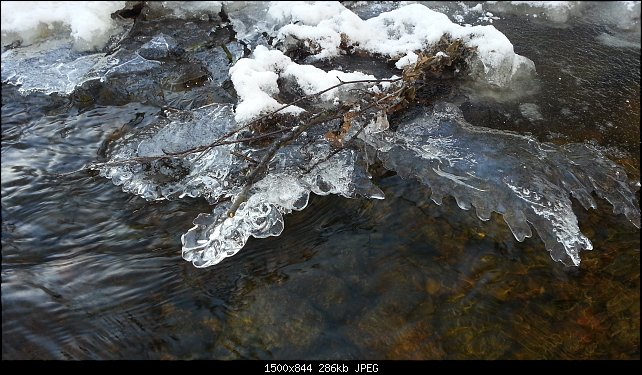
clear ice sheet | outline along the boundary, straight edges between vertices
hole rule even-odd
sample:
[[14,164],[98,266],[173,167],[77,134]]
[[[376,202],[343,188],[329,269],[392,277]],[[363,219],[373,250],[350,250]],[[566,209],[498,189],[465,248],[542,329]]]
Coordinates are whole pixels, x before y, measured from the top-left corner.
[[45,94],[58,93],[64,95],[70,95],[76,87],[87,81],[95,79],[101,79],[106,71],[118,65],[118,60],[100,53],[92,54],[83,53],[75,51],[70,40],[51,40],[29,46],[6,50],[2,53],[1,74],[2,81],[20,86],[19,90],[23,95],[32,92],[41,92]]
[[317,142],[298,140],[280,149],[268,165],[269,172],[252,186],[247,200],[241,204],[233,217],[228,217],[228,209],[243,190],[243,176],[250,168],[246,160],[233,155],[233,151],[259,160],[265,149],[254,149],[239,142],[211,148],[203,153],[195,153],[186,157],[165,158],[160,160],[142,159],[135,163],[113,164],[117,162],[134,158],[149,158],[182,152],[213,143],[237,127],[231,105],[213,105],[195,111],[176,113],[167,120],[130,134],[116,141],[109,156],[110,163],[100,167],[100,174],[125,190],[149,200],[157,200],[181,198],[185,196],[205,198],[214,205],[213,212],[200,214],[194,221],[195,226],[182,236],[184,258],[198,267],[207,267],[237,253],[245,244],[249,237],[262,238],[281,234],[283,227],[283,215],[295,210],[303,210],[307,205],[310,193],[321,195],[335,194],[350,198],[358,196],[383,199],[383,193],[371,183],[363,161],[358,151],[345,149],[324,162],[333,149],[323,138],[323,131],[308,135]]
[[[74,50],[72,41],[63,39],[53,39],[23,47],[7,50],[2,53],[1,74],[1,81],[19,86],[19,92],[25,95],[34,92],[40,92],[46,94],[70,95],[78,87],[89,81],[96,80],[103,82],[113,76],[130,74],[148,71],[159,67],[161,62],[145,58],[137,51],[130,54],[116,54],[108,56],[103,53],[87,53]],[[140,50],[145,56],[162,57],[167,56],[170,52],[159,48],[160,42],[165,40],[162,34],[145,45]]]
[[580,250],[592,250],[592,244],[581,232],[569,198],[572,194],[586,209],[597,207],[591,191],[612,203],[616,214],[623,213],[635,226],[640,227],[640,211],[630,184],[623,170],[600,154],[595,148],[585,144],[569,144],[561,147],[546,143],[541,143],[531,137],[508,132],[473,126],[465,121],[459,109],[450,103],[438,103],[431,112],[425,112],[408,121],[402,122],[397,131],[363,132],[361,138],[376,149],[378,157],[388,169],[396,171],[403,177],[415,178],[431,188],[433,201],[440,205],[445,195],[454,197],[459,207],[466,210],[474,207],[480,220],[489,220],[493,211],[501,214],[518,241],[532,236],[531,226],[536,230],[554,260],[576,266],[580,264]]
[[[215,200],[227,191],[223,183],[230,170],[232,161],[230,151],[234,144],[212,148],[202,153],[198,153],[182,158],[169,158],[101,167],[100,173],[122,187],[123,191],[136,194],[148,200],[157,200],[187,197],[204,197],[210,200]],[[113,148],[109,161],[114,162],[140,157],[147,158],[182,152],[194,148],[211,144],[224,134],[236,128],[231,105],[213,105],[190,112],[181,112],[171,115],[168,120],[160,122],[154,126],[126,136],[117,141]]]

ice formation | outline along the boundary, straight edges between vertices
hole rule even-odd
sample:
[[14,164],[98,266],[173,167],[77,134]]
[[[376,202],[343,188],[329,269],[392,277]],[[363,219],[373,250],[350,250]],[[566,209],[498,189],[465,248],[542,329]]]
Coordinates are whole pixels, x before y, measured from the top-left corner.
[[[111,66],[117,65],[117,60],[100,54],[84,54],[76,51],[68,41],[54,39],[38,44],[16,49],[10,49],[3,52],[1,72],[2,81],[18,85],[20,91],[26,94],[30,92],[57,93],[68,95],[72,93],[76,87],[87,81],[94,79],[100,79]],[[48,65],[43,65],[41,61],[47,61]]]
[[117,26],[111,17],[112,13],[124,7],[126,1],[92,1],[84,2],[62,1],[1,1],[1,18],[2,46],[7,45],[19,39],[24,46],[40,40],[50,39],[54,34],[72,36],[77,50],[88,50],[103,47]]
[[[116,89],[145,91],[140,95],[124,95],[129,99],[163,106],[164,92],[153,79],[171,82],[173,70],[188,65],[195,67],[186,78],[195,77],[222,86],[227,78],[234,88],[236,103],[210,102],[194,110],[170,110],[147,126],[133,128],[111,143],[106,151],[107,162],[93,166],[125,191],[152,200],[203,197],[214,206],[212,212],[200,214],[182,238],[184,258],[198,267],[207,267],[237,253],[250,237],[278,236],[283,230],[283,214],[306,208],[310,193],[384,199],[383,194],[370,180],[368,164],[377,160],[403,177],[414,178],[429,187],[436,203],[451,195],[463,210],[474,207],[480,220],[488,220],[493,212],[500,213],[519,242],[532,235],[531,228],[536,230],[554,259],[571,266],[580,264],[580,251],[593,248],[589,240],[582,234],[572,209],[570,195],[587,208],[596,207],[592,192],[612,203],[616,214],[622,213],[639,228],[640,211],[625,172],[587,144],[558,146],[538,142],[535,138],[471,125],[464,120],[457,106],[443,101],[425,109],[413,108],[391,130],[384,110],[365,116],[352,126],[344,137],[359,136],[352,146],[337,151],[327,135],[342,126],[341,118],[333,118],[297,133],[315,112],[336,112],[358,104],[354,89],[379,95],[397,87],[392,82],[341,86],[305,101],[283,108],[293,95],[311,95],[346,81],[393,79],[418,63],[422,52],[432,49],[445,36],[475,50],[467,64],[469,77],[501,89],[517,77],[535,71],[530,59],[516,54],[510,41],[492,25],[467,27],[451,22],[447,16],[418,4],[385,3],[383,10],[364,18],[337,2],[302,3],[161,2],[147,5],[158,19],[182,17],[205,21],[224,8],[237,35],[252,52],[247,58],[240,44],[217,56],[196,43],[185,50],[173,36],[161,32],[137,38],[126,47],[106,55],[83,52],[77,43],[97,47],[114,31],[109,14],[123,6],[122,2],[74,5],[94,23],[92,27],[71,16],[64,1],[35,7],[37,16],[32,20],[9,16],[23,5],[3,1],[3,39],[19,37],[34,44],[2,49],[2,81],[18,85],[24,95],[34,91],[69,95],[89,81],[119,85]],[[395,68],[385,77],[337,68],[324,70],[311,64],[351,53],[393,60]],[[469,12],[489,18],[488,9],[528,7],[561,13],[581,10],[575,2],[553,5],[546,1],[504,5],[488,2],[470,7]],[[278,120],[268,124],[275,135],[267,139],[274,143],[296,134],[272,154],[270,148],[252,140],[266,130],[246,127],[259,117],[279,109]],[[521,103],[520,112],[535,121],[545,120],[535,103]],[[58,37],[37,42],[41,23],[53,26]],[[261,160],[266,160],[265,172],[249,184],[247,177]],[[307,57],[288,56],[292,49],[306,50]],[[639,1],[623,5],[639,10]],[[185,94],[198,89],[185,86]],[[436,56],[448,58],[442,50]]]
[[[360,136],[387,168],[405,177],[416,178],[431,189],[433,200],[439,204],[445,196],[453,196],[462,210],[474,207],[480,220],[488,220],[492,212],[500,213],[519,242],[532,235],[531,226],[536,230],[554,259],[568,265],[580,265],[580,251],[593,249],[591,243],[581,232],[571,206],[571,195],[587,209],[596,207],[591,191],[612,203],[616,214],[623,214],[639,228],[640,212],[624,172],[589,145],[571,144],[561,147],[540,143],[531,137],[469,125],[453,104],[439,103],[429,112],[422,112],[401,123],[396,131],[368,126]],[[229,198],[217,204],[211,214],[201,214],[194,222],[195,226],[183,236],[183,257],[198,267],[207,267],[237,253],[251,236],[258,238],[279,235],[283,228],[283,214],[306,208],[310,193],[383,198],[383,194],[370,181],[361,156],[354,150],[346,149],[324,162],[332,148],[322,137],[323,131],[318,131],[280,150],[269,165],[270,173],[253,185],[249,196],[232,217],[227,216],[230,205],[243,190],[238,177],[246,167],[231,151],[258,158],[266,151],[236,144],[211,148],[203,154],[198,153],[186,158],[158,160],[103,168],[101,173],[128,191],[149,199],[204,196],[212,203]],[[229,106],[211,106],[173,119],[121,141],[113,153],[112,161],[141,157],[151,157],[180,152],[211,143],[236,126]],[[303,173],[306,167],[313,167],[311,172]],[[209,126],[213,121],[218,127]]]
[[[224,182],[231,168],[232,156],[230,155],[231,145],[224,145],[184,158],[153,160],[147,163],[143,162],[137,165],[127,164],[102,169],[100,174],[112,180],[115,185],[121,185],[124,191],[133,193],[149,200],[180,198],[185,196],[196,197],[203,196],[213,202],[227,191]],[[236,128],[231,105],[215,105],[198,110],[171,115],[168,119],[160,122],[152,128],[123,139],[114,147],[111,161],[115,162],[136,157],[151,158],[172,153],[178,153],[194,148],[211,144],[224,134]]]
[[279,161],[276,169],[254,185],[251,195],[239,208],[232,218],[227,215],[230,204],[217,205],[212,214],[201,214],[194,221],[195,226],[182,236],[183,248],[183,258],[191,262],[198,267],[205,267],[213,265],[230,256],[234,255],[243,247],[250,236],[257,238],[280,235],[283,229],[283,214],[304,209],[307,205],[310,193],[321,195],[335,194],[350,198],[358,196],[382,199],[384,194],[370,182],[367,173],[358,161],[359,157],[354,151],[346,150],[339,153],[330,160],[318,164],[310,173],[302,174],[298,167],[305,164],[301,164],[302,159],[312,158],[310,165],[320,160],[330,152],[329,148],[302,151],[294,147],[287,147],[277,155]]
[[640,227],[640,212],[624,171],[608,160],[592,147],[582,144],[569,144],[562,147],[541,143],[531,137],[469,125],[457,107],[448,103],[438,103],[429,113],[421,113],[408,122],[403,122],[395,132],[385,131],[372,133],[364,132],[362,138],[377,150],[377,155],[388,169],[396,171],[403,177],[414,177],[431,188],[433,201],[440,204],[444,196],[453,196],[461,209],[470,209],[473,205],[480,220],[489,220],[492,211],[502,214],[518,242],[532,236],[530,224],[536,229],[554,259],[568,265],[580,265],[579,251],[592,249],[591,243],[581,232],[571,207],[570,194],[586,208],[595,208],[596,204],[591,195],[592,191],[613,204],[615,213],[623,213],[635,226]]
[[[333,150],[327,142],[309,144],[307,137],[279,150],[269,166],[270,172],[253,186],[247,200],[241,204],[233,217],[227,216],[231,203],[242,192],[241,177],[249,166],[231,152],[242,153],[249,157],[258,158],[266,151],[231,143],[183,158],[154,159],[154,157],[178,153],[214,143],[236,126],[230,106],[216,105],[190,112],[183,112],[118,142],[111,153],[110,165],[100,167],[101,173],[125,190],[149,200],[155,200],[202,196],[212,203],[217,203],[212,214],[201,214],[194,222],[195,226],[183,236],[183,257],[198,267],[206,267],[215,264],[239,251],[250,236],[260,238],[279,235],[283,228],[283,214],[306,208],[310,192],[320,195],[336,194],[348,197],[362,196],[372,198],[383,198],[381,191],[371,183],[360,155],[355,150],[344,150],[325,162],[324,158]],[[117,161],[139,158],[140,163],[119,165]],[[323,137],[318,131],[309,137]],[[307,173],[302,173],[306,166],[312,169]]]

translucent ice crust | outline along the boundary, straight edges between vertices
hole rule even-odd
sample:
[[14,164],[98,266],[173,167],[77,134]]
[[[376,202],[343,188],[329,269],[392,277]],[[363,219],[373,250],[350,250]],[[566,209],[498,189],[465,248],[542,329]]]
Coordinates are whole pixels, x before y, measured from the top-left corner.
[[531,226],[537,230],[552,258],[567,265],[580,265],[580,250],[592,250],[592,244],[581,232],[569,198],[574,197],[587,209],[596,207],[592,192],[607,200],[613,205],[615,213],[623,213],[635,226],[640,227],[640,212],[631,186],[624,171],[587,144],[570,144],[560,147],[546,143],[541,143],[532,137],[470,125],[464,119],[456,105],[441,102],[430,112],[421,113],[415,118],[400,125],[396,132],[385,131],[376,133],[364,132],[362,136],[367,143],[373,145],[385,166],[405,177],[416,178],[431,189],[433,201],[440,204],[444,196],[453,196],[459,207],[466,210],[474,207],[480,220],[489,220],[492,212],[500,213],[519,242],[532,235]]

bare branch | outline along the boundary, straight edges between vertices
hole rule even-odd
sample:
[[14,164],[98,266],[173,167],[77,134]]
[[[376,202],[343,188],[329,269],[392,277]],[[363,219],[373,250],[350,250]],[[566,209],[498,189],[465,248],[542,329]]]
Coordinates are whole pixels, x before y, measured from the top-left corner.
[[236,151],[233,150],[229,152],[231,153],[231,154],[236,156],[256,165],[260,164],[258,163],[260,162],[248,156]]
[[327,92],[347,84],[368,83],[396,82],[404,79],[401,77],[393,79],[375,79],[373,80],[369,79],[363,80],[343,81],[336,77],[341,82],[337,84],[315,93],[306,95],[286,104],[279,108],[271,112],[265,114],[255,119],[235,130],[229,132],[220,137],[215,143],[226,139],[242,130],[246,129],[252,125],[256,124],[263,120],[267,119],[289,107],[290,107],[305,100],[315,98]]
[[315,125],[335,119],[340,118],[343,114],[330,111],[325,111],[320,113],[308,122],[300,126],[293,128],[290,133],[284,134],[278,141],[274,142],[266,154],[261,159],[259,163],[256,167],[246,178],[243,189],[227,212],[228,217],[234,217],[236,212],[241,204],[249,198],[249,193],[251,188],[260,178],[270,162],[276,154],[278,150],[292,141],[308,129]]
[[[346,148],[353,143],[365,128],[368,124],[364,122],[357,131],[349,140],[344,143],[342,147],[337,148],[331,152],[324,158],[319,160],[312,165],[308,168],[304,170],[304,174],[310,173],[314,168],[330,159],[342,150]],[[363,109],[356,112],[357,114],[361,114],[373,107],[379,104],[385,100],[395,98],[406,88],[403,87],[385,96],[370,104]]]
[[[214,147],[237,143],[250,142],[273,136],[290,130],[290,128],[281,129],[271,132],[258,135],[253,137],[234,140],[225,140],[241,131],[286,109],[304,100],[314,98],[339,87],[350,84],[369,83],[397,82],[402,80],[402,77],[391,79],[371,79],[347,81],[343,81],[336,77],[341,82],[318,92],[303,96],[273,111],[263,115],[234,130],[223,135],[210,144],[179,152],[156,156],[136,157],[121,160],[98,163],[94,163],[73,172],[69,172],[69,174],[78,172],[84,170],[94,170],[102,167],[124,165],[136,162],[149,162],[163,159],[183,157],[196,153],[203,152],[196,160],[196,161],[203,157],[204,152]],[[206,108],[215,104],[214,103],[210,103],[199,108]]]

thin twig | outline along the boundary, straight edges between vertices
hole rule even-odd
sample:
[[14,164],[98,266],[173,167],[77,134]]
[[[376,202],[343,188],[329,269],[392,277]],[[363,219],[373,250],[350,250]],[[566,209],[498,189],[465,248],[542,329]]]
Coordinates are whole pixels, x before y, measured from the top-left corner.
[[[226,141],[226,139],[236,134],[240,131],[269,117],[291,106],[304,100],[316,97],[334,89],[348,84],[367,83],[397,82],[401,80],[401,77],[392,79],[372,79],[348,81],[343,81],[336,77],[341,82],[337,84],[315,93],[303,96],[273,111],[263,115],[238,128],[223,135],[213,142],[209,144],[184,151],[175,153],[169,153],[160,156],[146,157],[135,157],[122,160],[99,163],[94,163],[83,169],[94,169],[106,166],[122,165],[134,162],[146,162],[169,158],[173,158],[187,156],[195,153],[204,152],[195,160],[197,161],[203,157],[205,151],[211,148],[229,144],[244,142],[249,142],[272,136],[290,130],[289,128],[282,129],[267,133],[261,134],[251,138],[247,138],[230,141]],[[214,104],[205,105],[199,108],[205,108]]]
[[96,169],[102,167],[124,165],[134,162],[149,162],[163,159],[184,157],[195,153],[208,150],[214,147],[231,144],[246,142],[250,142],[273,136],[280,133],[283,133],[292,129],[285,128],[251,137],[219,142],[215,144],[211,144],[204,146],[200,146],[196,148],[185,151],[156,156],[150,156],[134,157],[126,159],[99,163],[94,163],[82,169]]
[[265,114],[236,129],[225,134],[219,138],[216,142],[226,139],[242,130],[247,128],[284,110],[285,109],[305,100],[317,97],[327,92],[347,84],[368,83],[396,82],[402,79],[402,77],[391,79],[358,80],[350,81],[342,81],[337,77],[340,83],[327,88],[316,93],[305,95],[293,101],[288,103],[273,111]]
[[[343,144],[343,146],[334,150],[324,158],[320,159],[311,166],[304,171],[304,174],[310,173],[314,168],[323,163],[327,161],[334,156],[351,144],[361,133],[369,123],[364,123],[350,139]],[[370,104],[363,109],[356,112],[358,114],[362,113],[383,101],[384,100],[394,97],[399,94],[403,91],[404,87],[402,87],[394,92],[385,96]]]
[[236,151],[233,150],[229,152],[231,153],[231,154],[243,159],[256,165],[260,164],[258,163],[260,162],[248,156]]
[[246,177],[243,189],[237,197],[228,211],[228,217],[234,217],[240,205],[248,199],[250,190],[256,181],[260,178],[270,162],[274,157],[279,149],[286,145],[296,138],[312,126],[339,118],[343,115],[340,113],[333,113],[329,111],[325,111],[316,116],[308,122],[300,126],[290,129],[291,132],[283,135],[279,140],[275,142],[261,159],[259,163],[253,171]]

